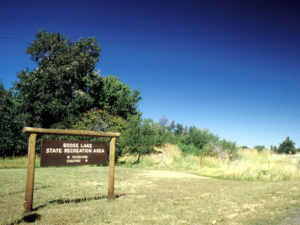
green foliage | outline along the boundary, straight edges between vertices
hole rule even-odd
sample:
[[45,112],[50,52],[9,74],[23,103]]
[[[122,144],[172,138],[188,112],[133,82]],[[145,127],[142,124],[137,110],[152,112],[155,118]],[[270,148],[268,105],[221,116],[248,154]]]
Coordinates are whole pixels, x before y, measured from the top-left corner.
[[186,136],[187,132],[187,128],[185,127],[183,127],[183,125],[179,123],[175,123],[174,121],[169,121],[166,117],[162,117],[157,124],[158,128],[158,136],[160,136],[163,141],[162,142],[162,143],[166,143],[177,144],[181,143],[184,137]]
[[181,150],[186,154],[188,154],[199,155],[200,151],[196,146],[192,144],[187,144],[181,143],[178,145]]
[[223,155],[223,153],[225,153],[229,154],[234,157],[236,156],[237,148],[235,143],[230,141],[228,141],[225,139],[220,140],[218,136],[212,133],[207,130],[202,130],[194,126],[188,129],[188,130],[181,139],[180,142],[179,146],[184,153],[189,154],[204,156],[210,156]]
[[255,148],[254,149],[258,150],[256,151],[261,151],[265,149],[265,146],[261,145],[257,145],[253,147]]
[[156,139],[157,135],[156,137],[154,126],[155,128],[155,123],[151,120],[143,120],[138,116],[133,116],[128,119],[128,123],[125,130],[121,134],[120,141],[119,139],[120,145],[124,154],[134,154],[138,155],[137,162],[139,162],[141,156],[145,154],[150,153],[157,144]]
[[0,83],[0,156],[3,157],[17,155],[25,155],[25,146],[26,142],[25,138],[22,134],[23,123],[24,119],[24,115],[17,110],[17,103],[15,98],[10,90],[5,90],[1,82]]
[[278,149],[278,153],[294,154],[296,153],[295,143],[291,140],[290,139],[288,136],[280,145]]
[[274,153],[278,153],[278,148],[274,145],[275,146],[271,145],[270,147],[270,151],[273,151]]
[[201,130],[198,128],[194,126],[193,126],[189,128],[188,133],[183,140],[182,143],[187,144],[193,144],[196,148],[201,149],[203,149],[205,145],[214,145],[218,143],[219,137],[211,133],[207,130]]
[[111,116],[107,111],[103,110],[91,110],[83,114],[82,118],[78,121],[72,126],[73,129],[88,130],[96,131],[109,132],[122,132],[125,128],[127,125],[127,121],[122,118],[123,117],[115,116]]
[[298,148],[297,147],[296,152],[300,152],[300,148]]
[[273,150],[272,148],[273,152],[278,153],[278,147],[277,146],[273,146]]
[[237,147],[235,142],[229,141],[225,139],[223,139],[220,141],[221,147],[222,149],[228,152],[233,153],[231,152],[235,152],[237,151]]
[[[127,126],[127,121],[121,117],[117,116],[111,116],[107,111],[103,110],[91,110],[83,114],[81,118],[73,124],[72,129],[85,130],[99,131],[106,132],[116,132],[121,133],[125,130],[128,125]],[[119,138],[116,144],[116,158],[117,158],[122,155],[122,148],[120,147],[120,143]],[[107,138],[103,140],[108,142]],[[96,139],[99,140],[99,138]],[[122,134],[121,137],[122,139]]]
[[99,91],[95,97],[96,101],[96,107],[110,112],[110,114],[122,117],[123,118],[127,118],[132,115],[136,115],[139,114],[136,103],[141,100],[140,93],[138,90],[131,90],[129,85],[122,83],[117,77],[111,76],[103,78],[103,87],[100,93]]
[[75,123],[72,127],[72,129],[92,130],[97,131],[116,132],[120,133],[120,137],[116,144],[116,157],[126,154],[131,154],[138,155],[137,163],[139,161],[141,156],[150,152],[153,150],[154,146],[160,146],[162,142],[161,138],[158,134],[158,125],[151,120],[142,120],[138,115],[129,117],[127,120],[119,116],[114,116],[110,115],[107,111],[103,110],[91,110],[86,113],[84,113],[80,120]]
[[19,80],[16,84],[16,89],[18,93],[19,101],[24,112],[28,115],[26,123],[30,126],[43,127],[47,128],[62,123],[69,124],[73,118],[93,107],[93,100],[89,93],[89,81],[97,79],[93,73],[95,65],[99,57],[100,48],[94,38],[81,38],[76,42],[71,42],[70,39],[63,36],[59,33],[52,33],[42,30],[36,34],[36,39],[26,48],[26,53],[30,55],[32,60],[37,63],[37,68],[31,72],[23,70],[18,75]]
[[237,151],[238,149],[235,142],[226,140],[227,139],[222,139],[220,142],[220,149],[219,153],[221,153],[221,156],[224,157],[224,153],[226,153],[230,156],[229,157],[231,160],[239,158],[238,157],[238,153]]
[[197,148],[195,145],[191,144],[185,144],[181,143],[180,142],[179,147],[185,154],[190,154],[200,156],[213,156],[217,155],[217,153],[213,147],[208,145],[206,145],[201,149]]
[[112,76],[102,77],[95,71],[95,64],[99,61],[100,49],[95,38],[81,38],[75,42],[71,42],[69,38],[63,36],[59,33],[53,33],[42,30],[36,34],[34,42],[29,45],[26,52],[37,65],[36,69],[32,71],[24,70],[18,74],[19,81],[15,85],[16,90],[19,103],[23,111],[27,116],[26,123],[30,126],[42,127],[46,128],[51,127],[64,127],[68,128],[73,121],[83,113],[92,109],[98,109],[107,110],[110,115],[120,116],[126,118],[131,115],[135,115],[139,114],[136,103],[141,99],[137,90],[132,91],[128,85],[121,83],[119,79]]

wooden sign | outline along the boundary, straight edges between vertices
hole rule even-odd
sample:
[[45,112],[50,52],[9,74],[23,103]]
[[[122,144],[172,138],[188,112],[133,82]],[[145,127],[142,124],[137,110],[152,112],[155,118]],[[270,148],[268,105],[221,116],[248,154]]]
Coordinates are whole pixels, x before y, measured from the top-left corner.
[[103,164],[107,164],[108,152],[108,146],[106,142],[94,141],[83,141],[61,140],[42,140],[41,149],[41,158],[40,163],[41,167],[54,166],[63,166],[80,165]]
[[[23,133],[29,133],[28,146],[28,153],[27,174],[25,191],[24,212],[25,214],[30,213],[33,209],[34,176],[35,166],[35,158],[36,140],[38,134],[43,135],[43,134],[60,135],[82,136],[91,137],[103,137],[110,138],[109,151],[109,171],[108,194],[108,199],[110,200],[114,199],[114,187],[115,165],[115,150],[116,138],[120,137],[119,133],[115,133],[95,131],[74,130],[51,129],[28,127],[23,127]],[[70,143],[64,146],[63,144],[55,145],[57,144],[48,145],[44,143],[42,149],[42,153],[44,150],[47,156],[40,156],[47,161],[40,163],[45,166],[49,163],[46,157],[57,157],[57,154],[60,161],[62,159],[63,165],[82,165],[81,162],[85,165],[92,162],[96,162],[96,164],[106,161],[107,149],[106,143],[100,142],[99,145],[94,145],[94,142],[88,141],[62,141],[62,143]],[[94,154],[102,157],[98,159],[94,160]],[[62,157],[62,154],[66,154],[66,158]],[[67,160],[72,160],[68,162]],[[79,144],[82,143],[82,146]]]

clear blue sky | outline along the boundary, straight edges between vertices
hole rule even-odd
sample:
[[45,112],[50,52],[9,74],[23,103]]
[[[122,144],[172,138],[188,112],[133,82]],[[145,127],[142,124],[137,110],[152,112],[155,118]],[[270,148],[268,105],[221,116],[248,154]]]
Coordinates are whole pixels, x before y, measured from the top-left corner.
[[35,66],[25,54],[25,47],[32,42],[37,31],[44,28],[48,31],[59,32],[75,41],[80,37],[95,36],[102,48],[100,62],[96,65],[103,75],[115,75],[135,89],[139,89],[143,98],[139,105],[144,117],[156,120],[163,116],[189,126],[195,125],[201,128],[206,128],[224,138],[235,141],[240,145],[252,146],[258,144],[268,146],[277,145],[288,135],[300,147],[300,4],[295,0],[269,1],[259,0],[228,1],[224,0],[214,1],[147,1],[143,0],[133,1],[120,0],[96,1],[87,0],[81,1],[29,1],[10,0],[1,2],[0,13],[0,78],[7,89],[16,79],[16,73],[28,66],[31,70]]

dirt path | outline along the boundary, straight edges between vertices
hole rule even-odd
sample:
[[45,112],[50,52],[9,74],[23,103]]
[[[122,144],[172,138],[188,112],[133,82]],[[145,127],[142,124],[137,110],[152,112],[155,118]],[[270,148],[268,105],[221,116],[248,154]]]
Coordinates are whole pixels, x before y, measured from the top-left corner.
[[298,210],[297,210],[287,213],[287,214],[284,219],[281,220],[279,224],[282,225],[300,225],[300,209]]
[[144,171],[141,175],[148,177],[159,178],[179,178],[177,179],[186,178],[205,179],[211,179],[211,178],[200,176],[183,172],[172,171],[154,170],[150,170],[148,171]]

